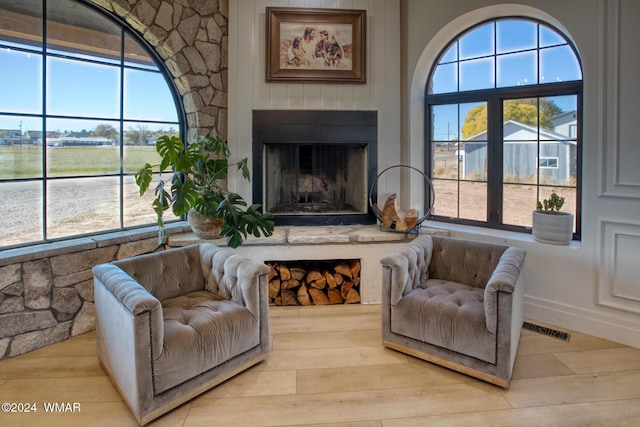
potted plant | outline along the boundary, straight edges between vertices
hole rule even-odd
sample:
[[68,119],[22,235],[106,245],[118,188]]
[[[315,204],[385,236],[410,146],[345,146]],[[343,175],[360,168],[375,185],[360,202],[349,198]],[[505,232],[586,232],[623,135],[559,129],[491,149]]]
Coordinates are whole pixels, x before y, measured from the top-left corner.
[[536,208],[533,212],[532,225],[532,233],[535,240],[544,243],[567,245],[573,238],[574,214],[560,211],[564,204],[565,198],[558,196],[554,191],[548,199],[544,199],[543,202],[538,201]]
[[[153,208],[157,215],[157,221],[159,228],[159,241],[164,243],[165,237],[163,213],[170,208],[176,216],[187,215],[194,232],[200,238],[229,237],[228,246],[235,248],[241,245],[248,235],[261,236],[269,236],[273,234],[274,224],[272,213],[260,213],[260,205],[255,204],[248,207],[245,201],[239,194],[228,191],[226,181],[229,168],[236,167],[241,171],[244,178],[250,180],[246,157],[234,164],[229,164],[230,151],[226,142],[217,137],[209,135],[199,137],[197,141],[186,146],[179,136],[161,136],[156,143],[156,150],[162,159],[158,166],[161,175],[167,169],[171,169],[170,192],[165,189],[165,181],[161,179],[155,189]],[[142,169],[135,174],[135,181],[139,188],[141,196],[145,194],[152,180],[154,166],[146,163]],[[219,231],[208,231],[201,228],[206,225],[217,226]]]

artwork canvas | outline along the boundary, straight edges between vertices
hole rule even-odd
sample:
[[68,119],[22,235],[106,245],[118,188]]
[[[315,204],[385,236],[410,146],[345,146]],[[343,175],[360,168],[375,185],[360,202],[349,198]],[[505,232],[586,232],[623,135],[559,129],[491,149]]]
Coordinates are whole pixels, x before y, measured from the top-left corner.
[[276,82],[331,82],[366,83],[364,68],[365,11],[330,9],[268,8],[267,67],[267,81]]

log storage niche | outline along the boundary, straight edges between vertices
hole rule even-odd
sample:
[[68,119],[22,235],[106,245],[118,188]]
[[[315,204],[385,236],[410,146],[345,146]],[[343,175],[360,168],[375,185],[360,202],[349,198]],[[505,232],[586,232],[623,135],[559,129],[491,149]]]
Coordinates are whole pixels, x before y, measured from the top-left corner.
[[351,304],[360,303],[360,280],[361,261],[357,259],[349,259],[347,260],[279,261],[266,261],[265,264],[270,267],[269,280],[269,300],[271,305],[292,306],[304,305]]

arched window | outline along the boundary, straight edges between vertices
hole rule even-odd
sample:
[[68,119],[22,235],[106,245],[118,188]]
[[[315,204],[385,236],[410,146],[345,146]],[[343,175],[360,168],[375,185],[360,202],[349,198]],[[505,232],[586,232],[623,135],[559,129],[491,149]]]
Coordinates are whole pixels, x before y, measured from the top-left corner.
[[526,18],[508,18],[484,22],[462,33],[445,48],[431,71],[426,97],[428,132],[428,162],[436,193],[433,219],[524,232],[530,230],[535,202],[547,198],[553,191],[566,199],[563,211],[575,213],[574,238],[580,239],[581,121],[582,113],[582,75],[580,61],[573,45],[558,31],[544,23]]
[[132,175],[146,163],[159,164],[154,142],[161,135],[181,133],[184,114],[175,90],[162,63],[138,36],[119,20],[86,3],[74,0],[0,0],[0,204],[0,247],[28,244],[153,224],[155,219],[150,200],[140,198]]

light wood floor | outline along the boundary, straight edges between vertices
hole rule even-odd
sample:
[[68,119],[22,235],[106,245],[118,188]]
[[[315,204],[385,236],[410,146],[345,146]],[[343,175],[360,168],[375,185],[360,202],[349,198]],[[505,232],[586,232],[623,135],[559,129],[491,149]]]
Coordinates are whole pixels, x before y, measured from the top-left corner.
[[[505,390],[381,347],[379,306],[353,305],[296,308],[280,307],[271,309],[272,350],[267,360],[151,423],[155,426],[262,426],[321,425],[367,427],[372,426],[635,426],[640,425],[640,350],[573,332],[568,342],[523,330],[511,388]],[[98,363],[94,348],[94,333],[89,333],[0,363],[0,402],[37,403],[37,413],[0,413],[0,426],[136,426],[136,422]],[[45,413],[43,402],[79,403],[81,412],[61,414]]]

